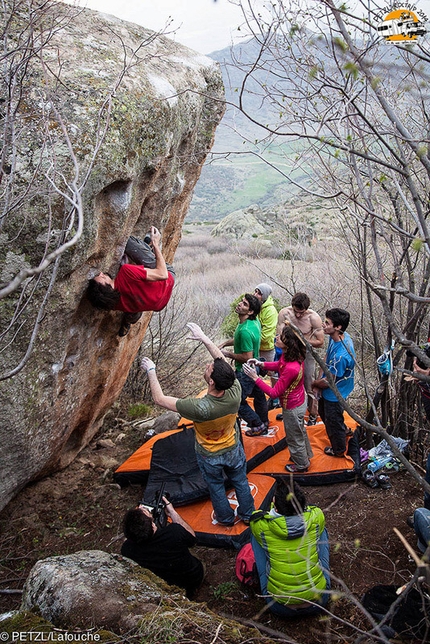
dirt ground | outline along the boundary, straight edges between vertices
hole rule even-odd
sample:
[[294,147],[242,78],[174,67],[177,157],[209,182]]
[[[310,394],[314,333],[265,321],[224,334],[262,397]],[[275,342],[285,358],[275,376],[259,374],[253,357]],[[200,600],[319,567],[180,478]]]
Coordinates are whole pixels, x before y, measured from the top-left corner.
[[[31,568],[37,560],[50,556],[71,553],[87,548],[119,553],[122,542],[121,522],[124,512],[141,499],[142,491],[138,486],[121,489],[113,482],[112,473],[145,439],[145,432],[127,429],[121,419],[111,413],[102,431],[67,469],[27,487],[5,509],[0,516],[0,613],[20,607],[20,592],[4,594],[5,590],[20,591]],[[324,509],[331,545],[331,572],[347,586],[356,598],[360,598],[365,590],[377,584],[394,584],[401,586],[409,580],[414,569],[412,559],[392,529],[396,526],[415,548],[414,532],[404,523],[415,507],[422,504],[422,492],[406,471],[391,474],[392,489],[369,489],[362,481],[317,487],[306,487],[308,501]],[[366,621],[351,601],[342,598],[330,605],[339,619],[323,620],[316,617],[303,620],[282,620],[263,611],[264,603],[256,594],[238,583],[234,574],[235,550],[197,547],[194,553],[206,563],[206,578],[195,599],[206,604],[213,611],[244,620],[251,619],[298,642],[317,643],[332,641],[344,641],[352,631],[345,622],[366,628]],[[340,588],[340,581],[333,584]]]

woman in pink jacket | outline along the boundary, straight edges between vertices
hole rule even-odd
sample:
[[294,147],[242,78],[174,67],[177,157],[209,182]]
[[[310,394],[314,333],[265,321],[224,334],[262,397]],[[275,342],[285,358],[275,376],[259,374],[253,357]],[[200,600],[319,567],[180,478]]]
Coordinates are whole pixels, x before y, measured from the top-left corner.
[[[292,462],[284,467],[289,473],[307,472],[313,454],[304,423],[304,417],[307,406],[304,385],[304,361],[306,354],[306,346],[300,337],[289,325],[285,325],[280,336],[276,337],[275,346],[281,348],[283,352],[279,362],[262,362],[255,359],[251,359],[243,365],[243,370],[246,375],[253,379],[258,387],[272,399],[279,397],[282,407],[285,432]],[[275,371],[279,373],[279,378],[274,387],[267,384],[257,373],[254,366],[259,366],[269,371]],[[252,428],[245,433],[250,436],[257,435]]]

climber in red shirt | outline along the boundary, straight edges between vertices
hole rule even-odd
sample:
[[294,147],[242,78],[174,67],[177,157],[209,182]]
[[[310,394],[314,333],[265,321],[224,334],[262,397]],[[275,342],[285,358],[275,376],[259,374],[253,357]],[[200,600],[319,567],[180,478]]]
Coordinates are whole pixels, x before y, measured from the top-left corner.
[[120,268],[116,277],[112,278],[109,274],[101,272],[95,277],[89,280],[87,291],[87,297],[95,307],[104,310],[119,310],[124,312],[120,329],[118,335],[122,337],[128,334],[131,325],[139,320],[143,311],[160,311],[165,307],[170,299],[175,279],[175,273],[173,267],[166,264],[160,249],[161,232],[153,226],[148,240],[150,244],[133,237],[128,240]]

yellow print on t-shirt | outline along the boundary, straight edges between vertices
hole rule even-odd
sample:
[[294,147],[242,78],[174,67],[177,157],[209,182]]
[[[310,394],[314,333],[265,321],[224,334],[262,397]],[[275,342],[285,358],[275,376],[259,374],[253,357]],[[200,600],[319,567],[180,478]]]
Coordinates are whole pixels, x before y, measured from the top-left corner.
[[237,416],[236,414],[231,414],[212,420],[200,422],[194,421],[194,426],[196,434],[196,440],[204,449],[210,452],[216,452],[229,447],[233,447],[236,443],[236,436],[235,423]]

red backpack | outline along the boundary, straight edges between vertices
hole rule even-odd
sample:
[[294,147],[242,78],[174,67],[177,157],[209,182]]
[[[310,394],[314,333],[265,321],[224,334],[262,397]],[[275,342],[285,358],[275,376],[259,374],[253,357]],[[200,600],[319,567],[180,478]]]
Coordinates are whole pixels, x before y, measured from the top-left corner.
[[247,543],[241,548],[236,557],[235,570],[236,575],[240,582],[244,584],[255,588],[259,588],[259,578],[254,554],[251,543]]

